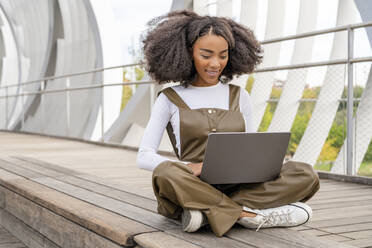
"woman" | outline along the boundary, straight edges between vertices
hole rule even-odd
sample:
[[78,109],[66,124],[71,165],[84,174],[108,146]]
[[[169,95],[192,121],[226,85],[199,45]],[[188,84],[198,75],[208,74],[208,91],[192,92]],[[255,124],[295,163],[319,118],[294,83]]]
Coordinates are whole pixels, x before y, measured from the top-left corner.
[[[152,179],[154,192],[158,202],[158,212],[165,216],[177,219],[181,217],[184,231],[193,232],[208,223],[215,234],[220,237],[236,223],[240,224],[248,228],[260,228],[276,226],[294,226],[304,224],[311,218],[312,212],[310,207],[304,203],[319,189],[319,178],[310,165],[291,161],[284,164],[279,177],[273,181],[251,184],[221,185],[210,185],[200,180],[200,176],[207,137],[209,132],[252,132],[252,114],[249,93],[237,86],[227,84],[233,76],[252,72],[257,64],[261,63],[261,47],[250,30],[228,18],[200,16],[190,11],[177,11],[155,19],[149,23],[150,29],[144,40],[144,55],[148,73],[160,84],[170,82],[180,82],[179,86],[170,87],[161,92],[155,103],[139,149],[137,161],[139,167],[153,171]],[[166,128],[179,161],[172,161],[156,153],[165,128]]]

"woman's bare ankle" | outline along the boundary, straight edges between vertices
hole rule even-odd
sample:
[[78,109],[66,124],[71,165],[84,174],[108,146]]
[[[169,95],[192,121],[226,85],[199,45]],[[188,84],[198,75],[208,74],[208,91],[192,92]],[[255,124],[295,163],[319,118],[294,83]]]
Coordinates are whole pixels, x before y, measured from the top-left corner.
[[250,212],[248,212],[243,210],[241,213],[239,218],[248,217],[249,217],[253,218],[257,216],[257,214]]

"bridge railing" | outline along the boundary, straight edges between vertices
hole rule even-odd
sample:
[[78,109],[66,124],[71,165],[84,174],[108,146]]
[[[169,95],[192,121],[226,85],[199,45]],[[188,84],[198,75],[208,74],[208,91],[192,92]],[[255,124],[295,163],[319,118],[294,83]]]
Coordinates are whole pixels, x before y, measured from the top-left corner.
[[[347,91],[346,98],[341,96],[334,100],[339,104],[346,104],[346,132],[345,147],[341,148],[343,169],[346,174],[351,175],[357,174],[355,153],[356,145],[356,125],[355,104],[359,104],[363,99],[354,99],[354,65],[361,63],[370,63],[372,60],[372,56],[354,58],[354,30],[372,26],[372,22],[343,26],[311,32],[268,40],[262,42],[263,46],[286,41],[300,39],[325,34],[340,32],[347,32],[347,57],[339,59],[317,62],[259,68],[255,72],[255,78],[268,73],[283,71],[291,72],[297,70],[304,70],[312,68],[331,68],[335,66],[342,66],[344,75],[340,78],[346,77]],[[0,102],[5,110],[5,114],[0,119],[2,121],[4,130],[11,130],[9,120],[9,114],[8,112],[11,99],[20,98],[23,104],[26,96],[39,95],[41,99],[41,106],[43,109],[43,97],[49,94],[65,92],[68,101],[70,92],[80,92],[86,90],[101,89],[112,87],[121,87],[127,85],[156,84],[153,80],[139,81],[134,80],[127,82],[104,82],[87,86],[78,86],[70,85],[70,78],[88,74],[98,73],[113,70],[122,70],[129,67],[142,66],[139,64],[129,64],[112,67],[102,68],[93,70],[50,77],[19,83],[15,82],[0,87]],[[100,118],[97,122],[100,122],[100,141],[103,142],[103,137],[108,127],[105,127],[105,102],[103,90],[102,91],[100,107],[101,111]],[[22,88],[32,84],[40,84],[40,90],[31,92],[23,91],[14,93],[13,88]],[[46,84],[57,82],[57,79],[64,79],[66,83],[65,87],[56,89],[46,89]],[[315,106],[319,102],[320,96],[318,98],[306,99],[302,98],[295,101],[299,104],[309,102],[314,102]],[[24,125],[26,108],[21,104],[21,108],[22,118],[21,125],[17,130],[22,130]],[[67,133],[69,128],[69,122],[71,121],[70,110],[72,106],[68,106],[66,115]],[[264,99],[266,105],[275,102],[280,103],[281,99],[277,98]],[[254,82],[251,94],[254,99],[254,89],[258,89],[261,81]],[[372,134],[368,133],[367,138],[369,144]],[[340,76],[340,70],[335,70],[334,74]],[[340,83],[343,88],[345,83],[342,79]],[[43,116],[42,120],[46,120],[48,116]],[[262,124],[260,118],[257,124]],[[284,93],[285,86],[281,85]],[[272,79],[269,84],[274,85]],[[324,145],[324,138],[320,145]],[[300,150],[301,143],[297,146]],[[304,76],[301,80],[307,80]],[[307,134],[305,132],[303,137],[305,138]],[[322,150],[318,147],[314,150]],[[302,146],[306,148],[306,143]],[[329,117],[333,120],[334,116]],[[36,133],[48,134],[42,132]]]

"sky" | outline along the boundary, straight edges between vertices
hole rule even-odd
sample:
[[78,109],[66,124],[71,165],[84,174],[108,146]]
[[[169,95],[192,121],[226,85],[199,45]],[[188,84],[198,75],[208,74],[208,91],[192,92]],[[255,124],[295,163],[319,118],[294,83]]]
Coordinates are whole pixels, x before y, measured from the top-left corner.
[[[119,25],[120,29],[118,32],[122,49],[123,57],[123,64],[128,64],[133,62],[133,58],[129,51],[133,48],[139,50],[139,39],[140,35],[146,28],[146,23],[154,17],[167,13],[170,9],[172,0],[138,0],[134,1],[124,0],[109,0],[113,9],[114,18]],[[316,29],[324,29],[334,27],[336,23],[337,0],[320,1],[318,9],[317,25]],[[299,4],[300,0],[286,0],[286,6],[285,23],[283,36],[292,35],[296,33]],[[312,61],[321,61],[328,60],[332,46],[333,34],[316,36]],[[357,30],[355,33],[355,57],[366,56],[372,56],[372,53],[366,36],[364,30]],[[258,15],[256,34],[258,40],[264,40],[266,18],[267,2],[273,0],[259,0]],[[289,64],[293,48],[294,41],[288,41],[282,43],[281,55],[280,56],[279,65]],[[307,79],[312,86],[321,83],[325,70],[319,70],[311,75],[316,75]],[[363,79],[359,81],[365,81],[369,71],[369,64],[365,64],[355,68],[359,71],[358,77]],[[242,0],[232,0],[233,4],[233,19],[239,21],[240,9],[239,7]],[[213,16],[216,12],[216,0],[205,0],[209,5],[209,13]],[[285,79],[287,72],[278,72],[275,76],[279,79]],[[361,22],[359,16],[357,22]]]
[[120,29],[118,32],[123,49],[123,55],[124,59],[123,64],[128,64],[133,62],[133,58],[129,52],[130,48],[133,44],[133,42],[135,46],[138,41],[141,33],[146,30],[146,23],[154,17],[162,15],[170,11],[172,0],[137,0],[133,1],[125,0],[109,0],[113,9],[114,18],[119,24]]

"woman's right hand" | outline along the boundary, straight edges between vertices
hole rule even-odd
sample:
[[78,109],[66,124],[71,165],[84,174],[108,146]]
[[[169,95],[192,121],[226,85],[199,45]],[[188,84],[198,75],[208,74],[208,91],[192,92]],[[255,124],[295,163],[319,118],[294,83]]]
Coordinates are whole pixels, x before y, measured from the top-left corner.
[[192,170],[194,175],[196,176],[200,176],[203,164],[202,162],[200,163],[191,163],[187,164]]

